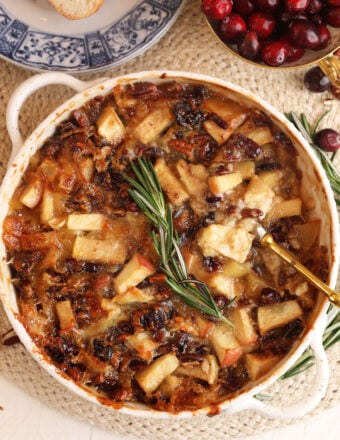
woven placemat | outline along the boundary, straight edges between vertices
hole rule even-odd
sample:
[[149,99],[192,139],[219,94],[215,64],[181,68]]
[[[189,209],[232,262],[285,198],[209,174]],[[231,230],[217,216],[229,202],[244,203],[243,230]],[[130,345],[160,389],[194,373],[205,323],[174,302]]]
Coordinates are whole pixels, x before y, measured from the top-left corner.
[[[251,66],[227,53],[211,34],[200,11],[200,0],[188,0],[178,20],[164,37],[145,53],[123,65],[100,74],[82,76],[81,79],[91,79],[103,76],[113,77],[122,74],[153,69],[166,69],[196,72],[212,75],[240,85],[265,99],[282,112],[294,111],[298,113],[303,112],[313,121],[326,110],[332,109],[323,121],[323,125],[340,129],[340,103],[329,93],[312,94],[303,87],[303,76],[306,69],[287,71],[268,70]],[[0,372],[4,377],[51,407],[96,426],[140,439],[183,439],[193,440],[203,436],[207,440],[215,440],[241,437],[278,428],[297,421],[293,420],[284,421],[271,420],[249,411],[229,416],[222,414],[212,418],[206,417],[197,417],[191,420],[164,421],[134,418],[120,414],[87,402],[65,389],[36,364],[19,343],[18,345],[0,348]],[[21,111],[20,125],[23,135],[27,136],[43,118],[75,92],[61,86],[49,86],[37,92],[26,102]],[[0,60],[0,180],[2,179],[10,153],[10,144],[5,125],[5,108],[11,94],[18,84],[35,74]],[[279,381],[266,391],[273,404],[286,406],[302,397],[314,380],[314,368],[287,381]],[[340,343],[328,351],[330,366],[330,382],[325,397],[315,410],[305,417],[311,417],[340,402],[338,390],[340,383]],[[0,334],[4,333],[10,326],[0,305]]]

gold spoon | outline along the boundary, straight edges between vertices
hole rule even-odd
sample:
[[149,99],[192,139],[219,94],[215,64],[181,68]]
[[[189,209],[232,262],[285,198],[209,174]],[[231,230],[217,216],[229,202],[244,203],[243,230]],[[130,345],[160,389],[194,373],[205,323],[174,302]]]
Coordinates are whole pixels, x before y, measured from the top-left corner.
[[273,238],[272,234],[265,232],[262,227],[258,227],[258,232],[260,237],[260,241],[261,245],[268,247],[273,251],[280,257],[285,261],[292,266],[305,278],[313,285],[326,294],[330,302],[332,302],[335,306],[340,307],[340,293],[336,292],[323,282],[298,261],[295,257],[276,243]]

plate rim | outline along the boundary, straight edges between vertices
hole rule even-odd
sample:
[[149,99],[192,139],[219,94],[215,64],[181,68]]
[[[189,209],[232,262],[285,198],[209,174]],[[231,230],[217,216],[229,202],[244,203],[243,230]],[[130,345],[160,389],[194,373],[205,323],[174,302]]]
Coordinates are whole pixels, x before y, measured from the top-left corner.
[[[117,21],[113,19],[110,24],[87,33],[81,33],[72,35],[51,33],[44,32],[25,23],[8,11],[0,0],[0,58],[22,68],[37,72],[54,71],[76,74],[95,73],[119,66],[141,54],[159,41],[174,23],[184,7],[186,0],[173,0],[169,2],[165,0],[141,0],[124,13]],[[16,56],[16,52],[21,48],[28,37],[62,39],[80,44],[83,51],[79,56],[84,61],[72,67],[60,64],[53,64],[49,65],[45,62],[26,61],[24,53],[21,57]],[[163,16],[153,29],[142,29],[145,34],[142,39],[133,40],[131,47],[114,59],[112,52],[113,48],[108,42],[108,34],[121,25],[122,26],[143,6],[149,7],[152,12],[154,7],[159,12],[163,12]],[[90,53],[90,38],[96,39],[101,45],[102,54],[107,57],[105,62],[93,63],[98,47],[94,47],[94,53]],[[14,32],[14,36],[17,29],[17,41],[11,38],[10,32]],[[6,22],[1,28],[1,15]]]

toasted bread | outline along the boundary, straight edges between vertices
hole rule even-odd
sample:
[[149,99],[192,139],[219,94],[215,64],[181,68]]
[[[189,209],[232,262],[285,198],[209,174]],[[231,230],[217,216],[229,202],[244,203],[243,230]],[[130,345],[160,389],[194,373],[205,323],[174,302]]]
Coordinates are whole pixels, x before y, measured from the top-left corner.
[[94,14],[103,4],[104,0],[48,0],[51,5],[56,9],[58,13],[69,19],[76,20],[85,18],[90,16]]

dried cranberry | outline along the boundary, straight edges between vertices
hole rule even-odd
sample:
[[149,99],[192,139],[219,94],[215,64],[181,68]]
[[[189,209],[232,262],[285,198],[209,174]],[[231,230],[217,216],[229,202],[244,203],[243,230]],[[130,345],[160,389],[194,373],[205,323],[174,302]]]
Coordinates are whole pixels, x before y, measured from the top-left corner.
[[109,345],[104,344],[104,342],[98,339],[94,339],[92,345],[93,343],[93,348],[94,356],[101,360],[105,362],[109,361],[112,357],[113,353],[112,347]]
[[65,360],[65,355],[61,349],[55,346],[45,346],[44,348],[49,357],[51,358],[54,363],[59,364],[63,363]]
[[280,294],[277,290],[267,287],[262,289],[260,297],[258,301],[259,306],[260,305],[267,305],[277,303],[281,303],[283,300]]
[[249,159],[254,159],[261,155],[263,152],[262,148],[255,142],[251,139],[241,133],[232,134],[226,143],[222,145],[223,152],[224,156],[227,161],[239,161]]
[[118,329],[119,329],[121,333],[128,334],[132,334],[134,333],[134,329],[132,324],[128,321],[121,321],[118,325]]
[[217,258],[211,257],[204,257],[203,260],[203,265],[206,271],[210,273],[216,272],[222,269],[223,264],[216,259]]
[[176,119],[177,123],[182,126],[191,128],[195,126],[200,126],[205,118],[202,112],[192,106],[189,102],[185,101],[181,101],[176,103],[174,107],[174,112]]
[[129,363],[129,367],[134,371],[140,371],[144,369],[148,365],[147,361],[146,361],[142,359],[132,359]]

